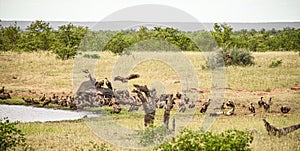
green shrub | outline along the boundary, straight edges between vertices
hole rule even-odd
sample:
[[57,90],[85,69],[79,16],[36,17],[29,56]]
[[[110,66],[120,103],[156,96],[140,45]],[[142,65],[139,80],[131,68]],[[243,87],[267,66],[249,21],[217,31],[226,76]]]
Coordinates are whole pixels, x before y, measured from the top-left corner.
[[245,131],[233,130],[228,130],[222,133],[218,134],[214,134],[210,132],[199,131],[195,131],[186,129],[183,129],[177,137],[170,138],[172,139],[161,144],[154,149],[159,150],[173,150],[171,151],[180,150],[206,150],[210,151],[219,150],[251,150],[250,145],[251,144],[253,140],[253,136],[250,135],[249,132]]
[[0,50],[3,51],[14,50],[18,49],[18,45],[20,41],[21,37],[21,31],[19,25],[18,27],[16,22],[14,25],[11,25],[7,27],[3,28],[1,24],[0,27]]
[[26,140],[23,133],[18,129],[14,126],[18,123],[14,122],[10,122],[7,117],[2,119],[0,119],[0,150],[6,150],[14,148],[20,145],[25,147],[26,146],[25,141]]
[[70,23],[69,24],[61,26],[60,25],[58,31],[55,32],[55,36],[56,38],[51,47],[53,51],[57,56],[57,58],[64,60],[74,58],[77,53],[77,50],[79,46],[81,41],[86,33],[88,29],[81,26],[76,26]]
[[223,58],[225,62],[226,65],[240,65],[244,66],[249,65],[253,65],[254,63],[253,58],[254,60],[254,58],[249,51],[238,50],[236,49],[230,49],[232,50],[223,51]]
[[140,144],[144,146],[149,146],[157,144],[162,142],[167,134],[167,130],[165,126],[155,126],[152,124],[144,130],[138,131],[138,132],[140,139]]
[[272,68],[277,67],[282,64],[282,60],[278,60],[276,61],[272,61],[272,62],[269,66],[269,68]]
[[116,54],[120,54],[120,56],[123,52],[124,51],[134,43],[134,41],[133,37],[129,34],[123,31],[121,32],[119,32],[112,38],[110,40],[105,46],[103,49],[104,50],[108,50]]
[[254,60],[254,58],[249,51],[246,51],[233,49],[232,50],[222,51],[218,51],[220,52],[210,54],[207,58],[206,65],[202,65],[202,69],[214,69],[217,67],[227,66],[232,65],[245,66],[249,65],[253,65],[254,63],[253,58]]

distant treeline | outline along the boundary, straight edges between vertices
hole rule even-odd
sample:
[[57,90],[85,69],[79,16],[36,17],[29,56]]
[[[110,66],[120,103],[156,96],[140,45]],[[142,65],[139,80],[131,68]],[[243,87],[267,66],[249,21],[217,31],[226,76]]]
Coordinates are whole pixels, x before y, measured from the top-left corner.
[[74,58],[78,50],[85,51],[102,51],[107,50],[119,54],[123,53],[126,49],[171,51],[175,49],[186,51],[211,51],[212,49],[219,48],[223,50],[236,49],[241,49],[251,51],[300,51],[300,29],[289,28],[285,28],[282,30],[268,30],[262,29],[259,31],[254,30],[246,31],[248,30],[233,31],[232,27],[225,24],[214,24],[214,31],[205,31],[205,30],[190,32],[183,32],[173,28],[167,27],[155,27],[150,29],[143,27],[137,30],[113,31],[92,31],[86,27],[69,24],[60,26],[56,31],[47,22],[41,21],[35,21],[27,27],[25,31],[20,30],[20,27],[15,24],[8,27],[4,27],[0,25],[0,51],[31,51],[42,50],[54,52],[59,58],[64,59]]

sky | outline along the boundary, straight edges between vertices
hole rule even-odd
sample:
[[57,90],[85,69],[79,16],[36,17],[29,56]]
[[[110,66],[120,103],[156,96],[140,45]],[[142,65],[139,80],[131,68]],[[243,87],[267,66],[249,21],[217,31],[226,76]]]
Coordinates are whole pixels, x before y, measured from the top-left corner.
[[[168,6],[183,12],[193,17],[200,22],[300,22],[300,0],[0,0],[0,20],[15,20],[19,21],[21,20],[32,21],[36,20],[53,21],[94,21],[111,20],[134,19],[129,17],[124,17],[126,14],[120,18],[116,17],[115,18],[109,17],[113,13],[139,5],[148,4],[154,4]],[[133,14],[136,20],[143,21],[144,15],[146,14],[136,12]],[[155,21],[165,21],[166,18],[159,18],[161,11],[154,11],[153,16],[156,16],[157,20]],[[184,19],[175,15],[172,19],[172,21],[184,21]],[[168,13],[168,11],[164,11],[163,13]]]

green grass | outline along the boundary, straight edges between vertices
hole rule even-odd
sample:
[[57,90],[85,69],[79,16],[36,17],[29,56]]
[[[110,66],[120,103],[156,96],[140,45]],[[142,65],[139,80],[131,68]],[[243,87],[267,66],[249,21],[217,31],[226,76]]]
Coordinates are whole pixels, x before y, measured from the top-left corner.
[[81,148],[86,149],[91,147],[90,141],[100,144],[104,142],[99,139],[98,137],[93,134],[83,121],[79,120],[74,121],[49,122],[43,123],[39,122],[29,123],[20,123],[17,127],[22,130],[25,135],[27,140],[27,144],[38,150],[74,150],[77,148]]
[[[211,128],[212,132],[221,132],[227,129],[232,128],[243,130],[253,128],[259,132],[254,135],[254,140],[251,146],[254,150],[300,150],[299,146],[300,134],[299,130],[284,137],[279,138],[268,136],[264,127],[261,119],[265,118],[272,124],[279,127],[283,127],[299,123],[300,116],[300,92],[289,89],[296,84],[300,84],[300,58],[298,54],[294,52],[266,52],[262,53],[253,53],[255,65],[243,67],[235,66],[230,66],[226,68],[226,92],[225,99],[233,100],[237,105],[236,112],[238,116],[229,117],[221,116],[214,122]],[[205,64],[205,58],[203,53],[195,52],[185,52],[181,54],[177,54],[172,52],[154,53],[144,53],[140,52],[134,54],[135,60],[130,56],[125,56],[121,57],[108,52],[100,53],[100,60],[84,58],[82,54],[83,61],[78,64],[93,64],[96,60],[95,75],[97,80],[103,79],[107,77],[111,79],[114,74],[125,74],[128,69],[133,73],[139,73],[141,78],[129,81],[128,85],[122,85],[118,82],[112,82],[115,87],[127,88],[132,89],[132,83],[160,86],[159,90],[163,91],[163,89],[168,93],[175,93],[186,88],[186,79],[181,76],[183,75],[190,77],[194,74],[191,72],[186,73],[184,67],[188,64],[182,62],[180,55],[186,56],[192,65],[198,79],[198,84],[201,89],[209,91],[199,95],[199,100],[204,101],[211,97],[212,75],[210,70],[203,70],[201,66]],[[32,53],[0,52],[0,86],[4,85],[11,93],[12,99],[6,100],[0,100],[0,103],[11,104],[26,104],[20,99],[23,97],[32,97],[37,98],[44,93],[49,97],[54,93],[61,95],[67,95],[73,92],[73,65],[75,60],[60,61],[52,53],[38,51]],[[93,132],[84,119],[75,121],[21,123],[17,125],[26,135],[27,143],[38,150],[73,150],[77,148],[90,149],[91,145],[90,141],[100,144],[107,140],[97,137],[97,133]],[[137,130],[143,129],[143,117],[144,113],[141,109],[137,112],[129,113],[126,111],[128,107],[123,108],[121,114],[110,115],[110,119],[103,119],[100,123],[106,120],[112,120],[122,126],[130,129]],[[188,128],[197,129],[202,126],[204,115],[199,113],[200,102],[196,102],[198,108],[194,115],[192,111],[182,114],[176,114],[178,126],[177,131],[181,124],[188,123]],[[253,117],[244,116],[250,112],[243,105],[247,106],[251,102],[256,104],[261,95],[267,99],[273,97],[273,104],[271,107],[271,113],[266,113],[261,109],[257,109],[257,116]],[[171,65],[159,60],[150,60],[139,62],[134,61],[144,57],[153,56],[171,58],[171,62],[176,63]],[[292,107],[290,113],[284,116],[280,114],[280,105],[287,105]],[[163,110],[158,110],[156,114],[155,124],[161,124],[163,117]],[[275,68],[269,68],[269,65],[275,60],[282,60],[282,64]],[[111,127],[100,124],[98,128],[103,132]],[[191,121],[184,121],[185,116],[192,116]],[[134,64],[128,68],[118,68],[116,67]],[[109,113],[111,108],[106,107],[103,112]],[[116,145],[110,143],[110,147],[118,149]],[[118,141],[122,142],[122,140],[127,138],[118,137]],[[173,83],[177,80],[181,80],[181,83]],[[100,109],[87,109],[94,111]],[[81,72],[81,68],[76,69]],[[172,111],[173,116],[176,111]],[[192,83],[187,86],[191,87]],[[80,75],[84,78],[83,74]]]

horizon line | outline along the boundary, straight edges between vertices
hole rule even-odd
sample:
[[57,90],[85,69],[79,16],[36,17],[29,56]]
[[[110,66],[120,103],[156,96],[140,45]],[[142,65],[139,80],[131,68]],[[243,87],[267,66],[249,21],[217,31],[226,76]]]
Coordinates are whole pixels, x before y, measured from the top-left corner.
[[32,22],[37,21],[54,22],[91,22],[95,23],[108,22],[134,22],[151,23],[183,23],[300,23],[300,19],[299,21],[267,21],[247,22],[232,21],[228,21],[224,22],[225,21],[217,22],[190,22],[172,21],[150,21],[152,22],[145,21],[127,20],[115,20],[95,21],[78,21],[72,20],[74,21],[62,20],[43,20],[39,19],[33,20],[4,20],[0,19],[1,23],[3,21],[30,21]]

